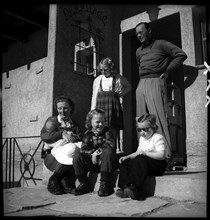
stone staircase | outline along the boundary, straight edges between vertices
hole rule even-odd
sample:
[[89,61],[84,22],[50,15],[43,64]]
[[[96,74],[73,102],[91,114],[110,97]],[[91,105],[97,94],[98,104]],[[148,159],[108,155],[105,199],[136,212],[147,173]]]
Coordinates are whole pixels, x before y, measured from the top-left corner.
[[[204,203],[206,203],[207,197],[207,170],[191,170],[185,169],[182,171],[166,171],[164,175],[156,177],[150,176],[146,179],[145,184],[145,188],[144,189],[148,196],[168,197],[170,198],[183,201],[194,201]],[[99,187],[100,181],[100,174],[96,173],[90,173],[89,178],[93,191],[97,191]],[[43,177],[42,184],[47,186],[48,180],[52,174],[43,164]],[[114,188],[117,189],[118,175],[119,171],[117,171],[113,174],[112,183]],[[76,181],[76,185],[79,185],[78,181]]]

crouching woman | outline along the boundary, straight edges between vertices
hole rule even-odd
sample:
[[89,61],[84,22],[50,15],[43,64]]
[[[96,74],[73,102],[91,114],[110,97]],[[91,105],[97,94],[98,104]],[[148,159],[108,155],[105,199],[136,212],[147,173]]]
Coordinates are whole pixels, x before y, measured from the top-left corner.
[[79,144],[81,140],[81,133],[79,128],[77,124],[72,120],[70,116],[73,110],[74,106],[73,102],[69,98],[64,96],[60,96],[54,100],[54,106],[58,112],[57,116],[52,116],[47,119],[41,131],[41,138],[45,143],[45,144],[42,150],[42,157],[44,161],[45,166],[53,173],[48,182],[47,188],[50,193],[57,195],[65,193],[69,193],[74,194],[75,188],[75,184],[76,178],[73,166],[73,158],[75,154],[79,151]]

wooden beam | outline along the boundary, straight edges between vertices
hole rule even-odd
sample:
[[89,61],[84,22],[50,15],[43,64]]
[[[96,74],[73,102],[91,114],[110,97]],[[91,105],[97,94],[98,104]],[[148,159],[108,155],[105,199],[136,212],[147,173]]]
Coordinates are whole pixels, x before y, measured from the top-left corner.
[[21,41],[21,40],[8,35],[3,34],[2,37],[5,38],[15,41]]
[[3,10],[4,13],[17,18],[26,22],[34,25],[42,28],[47,28],[45,26],[38,23],[27,18],[25,18],[16,14],[13,13],[6,10]]

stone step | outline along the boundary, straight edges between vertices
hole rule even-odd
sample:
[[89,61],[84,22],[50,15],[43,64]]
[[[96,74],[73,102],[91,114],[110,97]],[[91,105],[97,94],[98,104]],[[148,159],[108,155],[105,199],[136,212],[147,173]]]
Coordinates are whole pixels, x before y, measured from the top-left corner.
[[[174,199],[183,201],[190,200],[198,202],[206,202],[207,198],[207,171],[183,170],[185,171],[168,171],[162,176],[154,177],[156,176],[149,176],[146,180],[144,186],[145,186],[144,191],[150,196],[169,197]],[[90,173],[89,178],[91,186],[93,191],[98,191],[100,184],[100,173]],[[43,172],[44,176],[42,184],[47,185],[49,177],[53,174],[46,168]],[[112,180],[112,184],[115,189],[117,189],[118,177],[119,170],[113,174]],[[77,179],[76,185],[77,187],[79,183]]]
[[[207,177],[206,172],[189,171],[179,172],[172,171],[170,172],[167,171],[164,176],[148,176],[145,182],[144,186],[144,190],[148,196],[170,197],[174,199],[183,201],[190,200],[198,202],[206,202],[207,196]],[[90,175],[90,181],[94,191],[98,191],[100,184],[100,174],[94,173]],[[112,180],[112,184],[116,190],[117,189],[118,177],[118,171],[113,176]]]
[[156,177],[155,194],[153,195],[157,196],[170,197],[177,200],[181,200],[183,201],[188,200],[192,200],[198,202],[202,202],[206,203],[207,199],[207,172],[204,170],[200,171],[196,170],[187,170],[183,171],[177,172],[170,171],[166,172],[166,174],[161,177]]

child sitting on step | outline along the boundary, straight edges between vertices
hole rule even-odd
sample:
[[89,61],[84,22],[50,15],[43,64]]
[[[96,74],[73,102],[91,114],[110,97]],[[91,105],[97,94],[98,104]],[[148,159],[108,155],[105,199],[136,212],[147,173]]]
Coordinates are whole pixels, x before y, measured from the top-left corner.
[[115,192],[117,196],[123,198],[129,197],[133,199],[144,200],[146,195],[143,191],[143,185],[145,180],[148,175],[159,176],[163,175],[166,169],[167,165],[166,157],[168,148],[167,143],[163,135],[156,132],[158,127],[156,123],[156,119],[155,115],[149,114],[147,113],[136,119],[137,123],[137,132],[140,132],[139,144],[136,152],[130,154],[119,159],[120,167],[120,172],[118,184],[119,189]]
[[79,154],[75,155],[73,159],[73,164],[75,171],[76,176],[78,179],[80,184],[75,191],[75,196],[80,195],[88,193],[92,191],[87,175],[88,171],[95,172],[100,172],[101,175],[100,180],[100,186],[98,192],[98,196],[108,196],[114,193],[114,189],[111,185],[111,177],[114,171],[117,169],[118,163],[116,155],[116,150],[115,141],[112,133],[109,127],[106,127],[104,123],[105,117],[105,112],[100,109],[93,109],[87,114],[86,121],[86,126],[87,130],[84,135],[83,140]]

